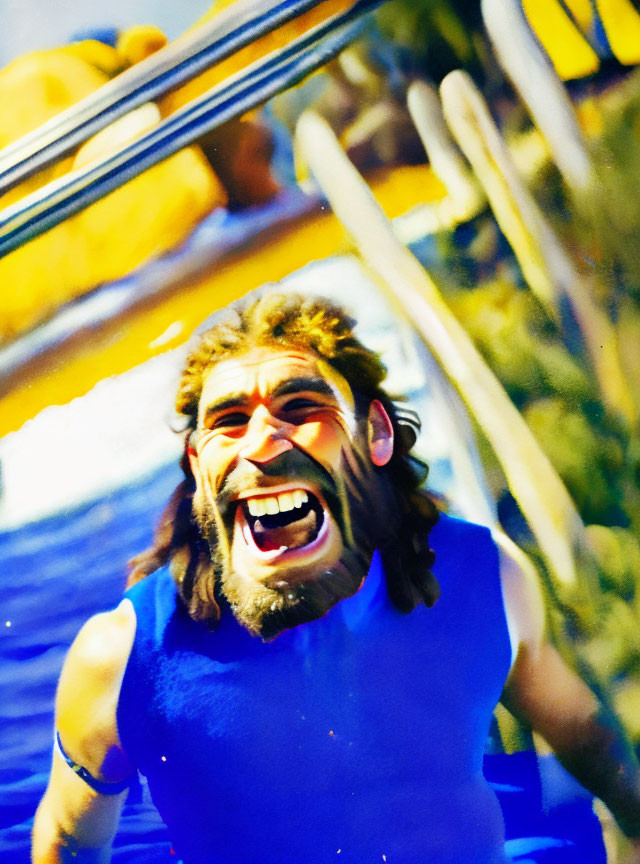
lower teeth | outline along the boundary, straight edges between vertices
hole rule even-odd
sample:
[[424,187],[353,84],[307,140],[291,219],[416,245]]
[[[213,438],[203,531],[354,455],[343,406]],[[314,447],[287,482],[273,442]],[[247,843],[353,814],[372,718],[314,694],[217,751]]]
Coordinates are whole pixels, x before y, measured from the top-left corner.
[[263,517],[247,520],[256,545],[263,551],[285,551],[289,549],[301,548],[309,544],[317,537],[321,517],[310,507],[307,513],[294,520],[278,525],[282,520],[276,520],[276,517],[267,518]]

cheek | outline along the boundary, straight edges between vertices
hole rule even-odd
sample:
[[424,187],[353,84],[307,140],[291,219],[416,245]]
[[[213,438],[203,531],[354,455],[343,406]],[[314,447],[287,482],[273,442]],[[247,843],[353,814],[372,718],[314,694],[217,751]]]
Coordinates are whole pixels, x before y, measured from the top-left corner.
[[342,451],[349,439],[345,430],[336,422],[332,423],[320,422],[308,422],[296,428],[290,439],[296,446],[308,453],[325,467],[334,469],[339,464]]
[[221,438],[209,441],[201,448],[198,458],[200,469],[206,484],[210,486],[212,492],[215,496],[221,481],[229,466],[236,457],[239,447],[238,441]]

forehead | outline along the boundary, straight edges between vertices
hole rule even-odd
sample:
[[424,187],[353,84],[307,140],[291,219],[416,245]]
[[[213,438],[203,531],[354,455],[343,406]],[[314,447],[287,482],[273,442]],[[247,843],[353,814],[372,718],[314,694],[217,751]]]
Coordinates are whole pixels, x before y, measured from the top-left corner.
[[247,352],[223,361],[215,365],[205,378],[200,403],[201,408],[228,395],[245,394],[249,396],[265,397],[281,383],[290,379],[316,379],[321,378],[328,383],[338,398],[352,404],[352,397],[350,389],[344,378],[328,364],[310,353],[294,350],[285,350],[269,347],[256,347]]

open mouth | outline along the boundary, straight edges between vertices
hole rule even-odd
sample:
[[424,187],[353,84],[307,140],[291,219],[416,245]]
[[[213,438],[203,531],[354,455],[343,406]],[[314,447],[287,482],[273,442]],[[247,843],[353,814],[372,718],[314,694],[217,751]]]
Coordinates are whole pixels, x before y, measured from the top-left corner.
[[318,498],[310,490],[294,489],[276,494],[250,497],[239,502],[243,512],[245,527],[244,532],[246,541],[251,540],[257,549],[264,553],[275,552],[281,554],[288,551],[307,547],[317,539],[325,522],[324,508]]

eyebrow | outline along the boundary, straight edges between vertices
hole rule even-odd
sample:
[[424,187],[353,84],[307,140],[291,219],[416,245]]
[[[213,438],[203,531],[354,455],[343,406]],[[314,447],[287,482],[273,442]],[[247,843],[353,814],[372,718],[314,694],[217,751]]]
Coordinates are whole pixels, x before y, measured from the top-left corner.
[[[282,382],[275,387],[269,394],[270,398],[279,398],[287,395],[304,392],[311,392],[331,397],[335,396],[334,391],[325,379],[321,377],[312,377],[298,376]],[[244,392],[230,393],[209,404],[204,411],[203,418],[203,424],[207,423],[211,416],[230,409],[241,408],[247,408],[250,403],[250,397]]]
[[283,381],[274,388],[270,395],[272,398],[276,398],[296,393],[305,392],[311,392],[327,396],[335,396],[334,391],[325,379],[321,377],[310,377],[300,376]]
[[212,415],[231,408],[246,408],[249,404],[249,396],[245,393],[240,392],[225,395],[225,396],[209,404],[204,412],[203,421],[205,424]]

